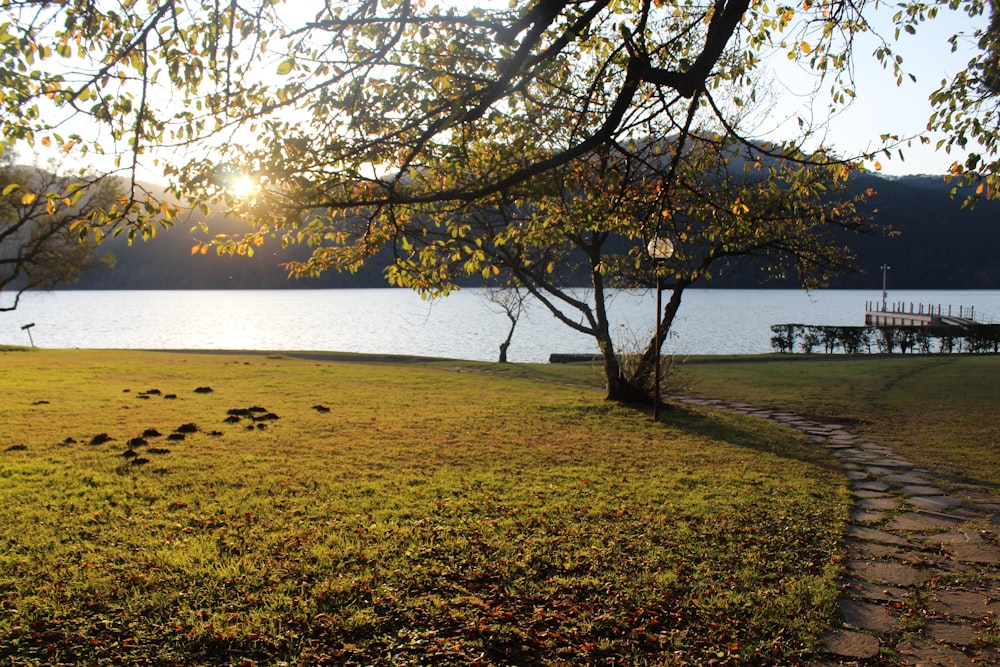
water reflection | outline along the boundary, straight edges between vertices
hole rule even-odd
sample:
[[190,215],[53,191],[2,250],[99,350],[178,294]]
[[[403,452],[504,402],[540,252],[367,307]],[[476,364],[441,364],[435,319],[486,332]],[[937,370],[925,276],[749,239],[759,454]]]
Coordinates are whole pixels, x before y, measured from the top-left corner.
[[[0,344],[29,344],[21,325],[34,321],[34,344],[49,348],[221,349],[323,350],[449,357],[495,361],[510,322],[476,290],[465,290],[438,301],[425,301],[407,289],[297,290],[167,291],[69,291],[26,294],[17,312],[0,314]],[[664,351],[680,354],[746,354],[770,352],[770,325],[778,323],[863,325],[865,301],[880,297],[877,291],[715,290],[686,291],[673,334]],[[560,323],[538,304],[532,302],[518,325],[509,353],[511,362],[544,362],[552,352],[592,353],[597,351],[592,339]],[[646,342],[653,329],[654,296],[650,290],[615,292],[610,304],[617,338],[622,345]],[[979,320],[1000,321],[1000,291],[895,292],[891,295],[895,300],[975,307]]]

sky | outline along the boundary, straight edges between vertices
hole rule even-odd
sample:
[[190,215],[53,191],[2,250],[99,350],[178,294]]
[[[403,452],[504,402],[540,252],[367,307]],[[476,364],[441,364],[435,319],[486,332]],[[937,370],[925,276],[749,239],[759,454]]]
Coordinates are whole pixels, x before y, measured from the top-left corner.
[[[851,106],[831,120],[825,143],[845,157],[880,147],[879,137],[885,133],[905,137],[924,132],[932,110],[928,97],[941,86],[941,81],[963,68],[972,56],[971,40],[966,40],[967,49],[953,54],[947,38],[958,32],[972,33],[977,27],[985,27],[988,17],[981,17],[979,26],[965,14],[943,11],[935,20],[921,25],[915,35],[903,34],[894,46],[903,57],[903,68],[917,78],[915,83],[908,78],[898,87],[893,72],[884,70],[872,54],[878,44],[871,38],[863,39],[856,50],[854,75],[856,98]],[[888,175],[921,174],[944,174],[960,154],[934,151],[933,140],[929,146],[914,142],[911,147],[902,147],[905,161],[894,154],[891,159],[880,157],[881,173]],[[777,84],[782,97],[780,107],[787,116],[801,110],[801,95],[809,89],[810,83],[790,69],[782,69]],[[890,42],[894,33],[889,21],[897,8],[883,5],[873,21]]]

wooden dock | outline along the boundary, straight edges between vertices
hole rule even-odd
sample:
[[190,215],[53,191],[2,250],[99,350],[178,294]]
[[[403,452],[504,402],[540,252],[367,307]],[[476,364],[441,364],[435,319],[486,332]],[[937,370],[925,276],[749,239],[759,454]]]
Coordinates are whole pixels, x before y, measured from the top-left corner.
[[956,310],[950,305],[946,308],[939,304],[908,303],[898,302],[890,305],[877,302],[866,302],[865,324],[869,326],[898,326],[913,327],[964,326],[976,324],[974,307],[959,306]]

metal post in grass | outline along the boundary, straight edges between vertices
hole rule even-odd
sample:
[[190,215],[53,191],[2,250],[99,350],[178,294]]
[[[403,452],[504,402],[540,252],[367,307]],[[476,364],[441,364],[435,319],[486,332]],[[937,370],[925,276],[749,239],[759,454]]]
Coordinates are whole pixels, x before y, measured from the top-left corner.
[[29,337],[29,341],[32,347],[34,347],[33,339],[31,333],[30,329],[36,325],[32,322],[21,327],[22,330],[25,330]]
[[654,237],[647,246],[647,252],[654,262],[656,273],[656,316],[654,322],[655,366],[653,416],[654,421],[658,421],[661,398],[661,355],[660,322],[662,307],[662,264],[672,256],[674,251],[673,243],[668,239]]

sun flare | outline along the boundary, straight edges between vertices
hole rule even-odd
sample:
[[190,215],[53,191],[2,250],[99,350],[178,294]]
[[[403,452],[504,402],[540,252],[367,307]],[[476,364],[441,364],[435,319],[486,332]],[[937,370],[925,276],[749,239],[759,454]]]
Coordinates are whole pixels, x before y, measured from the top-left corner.
[[234,181],[229,188],[230,192],[237,198],[246,198],[252,196],[257,192],[258,186],[250,176],[242,176]]

